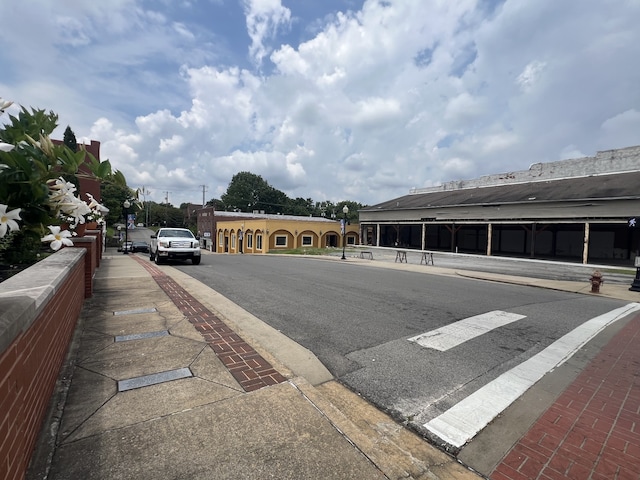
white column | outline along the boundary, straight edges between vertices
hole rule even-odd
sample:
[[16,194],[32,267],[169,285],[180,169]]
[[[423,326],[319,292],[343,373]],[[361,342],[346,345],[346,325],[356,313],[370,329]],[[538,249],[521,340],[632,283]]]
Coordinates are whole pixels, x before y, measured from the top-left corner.
[[587,264],[588,262],[589,241],[590,231],[590,225],[587,221],[585,224],[584,231],[584,235],[583,256],[583,264]]

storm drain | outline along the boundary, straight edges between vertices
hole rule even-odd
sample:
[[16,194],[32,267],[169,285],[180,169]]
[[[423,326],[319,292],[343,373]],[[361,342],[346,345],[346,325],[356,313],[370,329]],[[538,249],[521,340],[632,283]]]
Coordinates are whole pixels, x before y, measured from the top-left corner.
[[154,307],[150,307],[152,308],[142,308],[129,310],[121,311],[114,311],[113,314],[115,316],[122,315],[137,314],[148,313],[152,313],[157,312],[156,308]]
[[124,380],[118,381],[118,391],[122,392],[134,389],[158,384],[174,380],[192,377],[193,375],[189,368],[181,368],[179,369],[142,376]]
[[166,329],[161,331],[150,332],[144,333],[134,334],[118,336],[115,337],[115,342],[121,342],[135,340],[145,339],[159,337],[167,336],[170,334]]

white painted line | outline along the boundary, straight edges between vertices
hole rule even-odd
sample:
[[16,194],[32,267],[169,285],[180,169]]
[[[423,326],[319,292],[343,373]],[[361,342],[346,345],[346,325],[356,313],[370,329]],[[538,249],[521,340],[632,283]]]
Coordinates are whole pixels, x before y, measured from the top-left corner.
[[640,303],[632,303],[589,320],[565,335],[536,355],[510,370],[504,373],[423,426],[449,444],[459,448],[470,440],[491,421],[549,371],[563,363],[607,326],[629,314],[640,310]]
[[522,315],[501,311],[493,311],[487,313],[467,318],[440,328],[408,339],[409,341],[414,342],[424,347],[441,351],[445,351],[486,333],[496,328],[503,326],[526,317]]

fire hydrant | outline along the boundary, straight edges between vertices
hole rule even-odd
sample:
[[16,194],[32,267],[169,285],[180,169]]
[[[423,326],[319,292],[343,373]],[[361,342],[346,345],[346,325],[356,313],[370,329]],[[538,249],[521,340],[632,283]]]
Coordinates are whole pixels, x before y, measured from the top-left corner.
[[603,282],[604,284],[604,281],[602,277],[602,273],[596,270],[592,274],[590,278],[591,286],[591,293],[600,293],[600,287]]

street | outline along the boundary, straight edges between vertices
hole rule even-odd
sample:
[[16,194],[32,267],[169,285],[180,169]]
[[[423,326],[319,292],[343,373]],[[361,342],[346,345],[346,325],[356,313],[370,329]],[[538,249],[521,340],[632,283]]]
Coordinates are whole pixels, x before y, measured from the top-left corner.
[[[593,296],[391,269],[377,268],[367,264],[343,262],[331,259],[278,256],[205,255],[200,266],[176,262],[173,266],[199,280],[316,354],[336,378],[382,409],[420,429],[455,405],[508,371],[537,355],[560,338],[592,319],[624,306],[625,302]],[[472,335],[450,348],[439,350],[409,340],[460,322],[464,323],[471,317],[489,314],[491,318],[507,319],[506,323]]]

